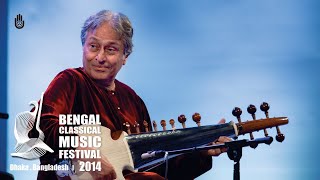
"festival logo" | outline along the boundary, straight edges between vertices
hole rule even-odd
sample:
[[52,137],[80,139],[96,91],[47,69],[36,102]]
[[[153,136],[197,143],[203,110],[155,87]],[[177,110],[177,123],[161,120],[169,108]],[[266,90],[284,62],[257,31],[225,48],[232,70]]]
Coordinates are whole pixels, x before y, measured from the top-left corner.
[[[40,119],[43,99],[44,93],[42,93],[39,106],[36,101],[33,101],[29,102],[30,106],[34,107],[34,111],[32,112],[26,111],[19,113],[16,117],[15,121],[14,134],[17,141],[17,143],[15,147],[15,153],[11,153],[12,156],[18,157],[26,159],[36,159],[42,156],[48,151],[52,153],[54,152],[48,145],[43,142],[45,137],[39,126],[40,124]],[[36,122],[36,129],[39,133],[39,137],[35,138],[29,138],[28,133],[33,129],[35,122]],[[36,116],[37,118],[37,122],[36,120]]]

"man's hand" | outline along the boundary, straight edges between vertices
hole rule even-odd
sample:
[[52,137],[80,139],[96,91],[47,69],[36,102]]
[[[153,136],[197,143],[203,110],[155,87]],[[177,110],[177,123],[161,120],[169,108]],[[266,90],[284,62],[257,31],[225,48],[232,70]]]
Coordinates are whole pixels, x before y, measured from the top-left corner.
[[[212,156],[218,156],[222,153],[227,151],[227,149],[225,148],[219,148],[215,149],[210,149],[207,151],[207,155]],[[227,142],[233,141],[232,140],[232,139],[228,137],[224,136],[220,136],[218,139],[208,145],[221,144]],[[224,124],[226,122],[225,119],[221,119],[218,123],[219,124]]]

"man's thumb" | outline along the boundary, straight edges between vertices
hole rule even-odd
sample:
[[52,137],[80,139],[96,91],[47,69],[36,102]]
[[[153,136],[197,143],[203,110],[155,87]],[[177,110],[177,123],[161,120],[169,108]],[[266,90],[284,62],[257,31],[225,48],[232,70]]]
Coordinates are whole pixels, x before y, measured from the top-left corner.
[[226,123],[226,121],[223,117],[218,123],[218,124],[222,124]]

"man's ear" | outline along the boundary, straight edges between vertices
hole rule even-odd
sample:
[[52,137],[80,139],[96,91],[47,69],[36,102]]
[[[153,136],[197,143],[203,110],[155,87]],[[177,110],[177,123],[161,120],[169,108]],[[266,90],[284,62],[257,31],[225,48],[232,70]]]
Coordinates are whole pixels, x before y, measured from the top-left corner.
[[125,65],[129,55],[125,55],[124,62],[123,60],[123,65]]

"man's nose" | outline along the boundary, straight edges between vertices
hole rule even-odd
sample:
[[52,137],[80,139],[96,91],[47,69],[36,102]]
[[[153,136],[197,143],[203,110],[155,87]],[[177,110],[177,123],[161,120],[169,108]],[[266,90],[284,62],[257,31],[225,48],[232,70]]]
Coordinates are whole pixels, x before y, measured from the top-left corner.
[[104,63],[105,62],[107,57],[106,56],[103,49],[101,49],[98,54],[97,53],[96,60],[100,63]]

